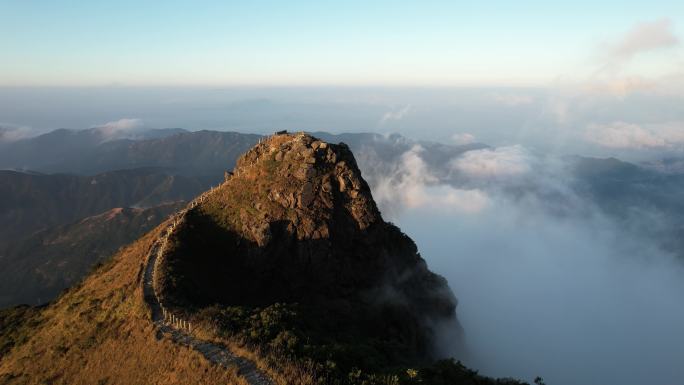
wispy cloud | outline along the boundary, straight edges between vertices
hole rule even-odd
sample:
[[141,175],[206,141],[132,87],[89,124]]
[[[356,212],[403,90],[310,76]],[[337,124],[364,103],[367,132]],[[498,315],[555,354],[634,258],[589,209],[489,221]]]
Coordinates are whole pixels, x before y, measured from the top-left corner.
[[469,133],[457,133],[452,135],[452,140],[458,145],[466,145],[474,142],[475,140],[475,136]]
[[16,126],[18,125],[0,123],[0,142],[12,142],[27,138],[33,136],[35,133],[31,128],[23,126]]
[[380,120],[380,124],[384,124],[390,121],[398,121],[403,119],[411,110],[412,106],[408,104],[404,106],[397,109],[393,109],[387,112],[382,116]]
[[[679,47],[681,39],[675,34],[673,23],[670,19],[664,18],[657,20],[639,23],[634,26],[622,36],[614,41],[605,43],[601,47],[600,61],[598,68],[592,77],[587,87],[591,92],[612,95],[623,98],[633,92],[656,88],[663,85],[658,76],[646,76],[642,74],[625,74],[625,70],[637,57]],[[660,76],[665,77],[672,75],[667,73]]]
[[614,61],[624,62],[630,60],[635,56],[642,53],[656,50],[678,46],[680,42],[679,38],[674,34],[672,20],[665,18],[658,20],[637,24],[620,39],[617,43],[613,44],[609,52],[609,58]]
[[531,168],[531,157],[523,147],[518,145],[514,145],[492,149],[484,149],[468,151],[461,156],[452,160],[450,164],[452,169],[472,177],[495,178],[521,175],[529,172]]
[[143,127],[143,122],[141,119],[133,118],[125,118],[115,121],[108,122],[100,125],[93,126],[92,128],[97,129],[103,137],[109,139],[125,134]]

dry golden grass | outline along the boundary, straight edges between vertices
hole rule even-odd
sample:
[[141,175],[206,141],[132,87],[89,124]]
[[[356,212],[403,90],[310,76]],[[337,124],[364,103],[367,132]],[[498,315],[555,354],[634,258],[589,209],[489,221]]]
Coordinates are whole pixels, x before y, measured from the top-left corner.
[[157,339],[148,309],[144,302],[139,281],[147,252],[158,233],[157,229],[117,254],[110,263],[101,268],[45,309],[40,316],[43,320],[26,343],[13,348],[0,362],[0,384],[147,384],[247,384],[234,370],[227,370],[211,364],[198,353],[174,343],[167,338]]
[[267,352],[260,347],[248,343],[242,339],[221,337],[219,333],[212,327],[201,323],[193,332],[194,335],[202,339],[216,343],[227,347],[233,354],[250,360],[255,363],[257,367],[269,376],[273,381],[279,385],[309,385],[326,384],[325,380],[317,377],[313,368],[280,355],[274,352]]
[[317,378],[312,368],[308,367],[284,357],[277,356],[275,353],[267,354],[257,347],[250,346],[241,342],[234,342],[223,342],[237,355],[248,358],[255,362],[259,368],[266,373],[280,385],[288,385],[292,384],[305,385],[314,385],[324,383],[321,379]]

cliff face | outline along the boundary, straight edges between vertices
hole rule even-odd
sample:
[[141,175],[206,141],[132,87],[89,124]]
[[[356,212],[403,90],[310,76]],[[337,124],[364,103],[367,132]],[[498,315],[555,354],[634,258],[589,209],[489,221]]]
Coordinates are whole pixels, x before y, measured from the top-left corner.
[[444,279],[428,270],[413,241],[392,224],[384,222],[349,148],[343,144],[328,144],[306,134],[272,136],[257,145],[240,158],[233,173],[197,207],[188,213],[184,226],[172,242],[174,251],[168,258],[162,283],[164,298],[180,307],[200,307],[216,303],[232,306],[265,306],[275,303],[297,303],[313,310],[312,316],[321,311],[363,335],[378,336],[400,344],[413,357],[428,356],[434,336],[430,326],[444,321],[457,325],[455,311],[456,301]]

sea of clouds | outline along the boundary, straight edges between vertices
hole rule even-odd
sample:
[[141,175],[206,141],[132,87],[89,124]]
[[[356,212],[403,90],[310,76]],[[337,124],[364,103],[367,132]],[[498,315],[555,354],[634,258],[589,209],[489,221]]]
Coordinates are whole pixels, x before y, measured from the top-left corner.
[[[532,152],[520,145],[470,150],[457,155],[444,164],[431,166],[425,159],[427,150],[420,145],[415,145],[390,164],[380,164],[370,148],[366,148],[359,157],[360,166],[386,219],[392,220],[414,239],[432,270],[446,277],[459,300],[458,315],[465,330],[468,352],[465,356],[446,344],[438,347],[443,355],[459,354],[460,359],[487,375],[518,377],[529,381],[540,375],[549,384],[673,384],[684,378],[684,301],[684,262],[661,248],[650,236],[639,233],[642,223],[629,224],[603,212],[593,201],[578,193],[564,159]],[[443,341],[451,341],[446,330]]]

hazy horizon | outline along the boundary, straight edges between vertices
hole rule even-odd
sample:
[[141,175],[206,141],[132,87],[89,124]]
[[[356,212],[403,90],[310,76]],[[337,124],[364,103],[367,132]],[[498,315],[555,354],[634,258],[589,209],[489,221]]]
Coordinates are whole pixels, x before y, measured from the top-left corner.
[[347,132],[397,133],[412,139],[437,141],[449,144],[480,142],[493,146],[524,145],[528,148],[556,154],[619,158],[639,162],[684,156],[684,110],[677,107],[682,100],[684,93],[666,93],[651,89],[633,90],[625,94],[615,95],[594,90],[553,88],[431,87],[250,87],[244,88],[160,87],[94,87],[8,88],[0,88],[0,143],[34,136],[60,128],[77,129],[103,127],[120,132],[157,128],[181,128],[189,130],[213,130],[265,134],[281,129],[338,133]]

